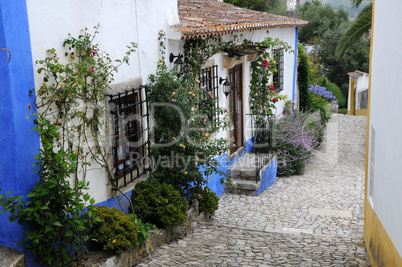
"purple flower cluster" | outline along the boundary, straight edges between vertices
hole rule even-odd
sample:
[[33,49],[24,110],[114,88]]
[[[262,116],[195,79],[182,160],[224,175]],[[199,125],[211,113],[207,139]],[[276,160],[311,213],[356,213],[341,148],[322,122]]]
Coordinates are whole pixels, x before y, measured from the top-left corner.
[[309,91],[325,98],[333,103],[335,103],[336,98],[331,91],[327,91],[325,87],[317,85],[310,84],[308,90],[309,88]]
[[308,121],[310,116],[317,118],[321,117],[318,112],[313,113],[307,112],[308,113],[298,112],[300,113],[295,113],[290,116],[284,115],[278,119],[276,129],[276,144],[278,159],[278,175],[288,175],[285,173],[294,173],[295,164],[301,164],[305,165],[308,161],[313,149],[317,148],[320,144],[317,138],[317,132],[321,130],[323,126],[318,121],[312,126]]

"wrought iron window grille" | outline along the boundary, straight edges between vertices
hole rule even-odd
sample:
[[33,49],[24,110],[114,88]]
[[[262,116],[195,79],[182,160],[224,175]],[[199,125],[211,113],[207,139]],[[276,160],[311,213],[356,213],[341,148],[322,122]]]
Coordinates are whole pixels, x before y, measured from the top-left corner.
[[150,171],[151,167],[149,136],[149,113],[146,86],[140,86],[139,88],[135,88],[113,95],[109,95],[109,103],[111,118],[113,169],[115,181],[115,186],[120,189],[126,186]]
[[284,85],[284,49],[274,49],[273,52],[274,59],[276,62],[276,66],[277,70],[278,71],[273,74],[273,85],[275,89],[275,92],[279,92],[283,90]]
[[202,69],[198,77],[200,82],[199,86],[202,97],[202,101],[199,105],[200,110],[204,112],[208,117],[209,122],[211,123],[219,121],[219,117],[218,117],[216,112],[219,107],[219,101],[215,101],[214,98],[218,96],[219,80],[218,73],[218,66],[214,64],[214,66],[207,68]]

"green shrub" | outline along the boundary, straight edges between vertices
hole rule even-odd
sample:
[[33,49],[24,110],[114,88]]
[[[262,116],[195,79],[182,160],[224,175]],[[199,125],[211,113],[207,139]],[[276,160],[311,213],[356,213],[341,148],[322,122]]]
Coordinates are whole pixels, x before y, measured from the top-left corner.
[[101,245],[103,245],[103,249],[107,251],[113,251],[119,254],[123,252],[127,249],[138,245],[138,236],[140,229],[134,222],[133,219],[128,216],[123,212],[115,208],[110,208],[106,206],[98,206],[97,209],[97,217],[102,221],[96,224],[94,231],[94,237],[98,240]]
[[331,116],[331,112],[330,108],[329,103],[328,101],[311,93],[309,95],[309,101],[312,111],[319,111],[320,113],[321,119],[321,123],[327,123]]
[[347,113],[347,109],[345,108],[340,108],[338,111],[338,113],[346,115]]
[[308,129],[314,130],[315,134],[314,135],[315,139],[319,142],[319,146],[322,143],[324,135],[323,130],[324,132],[324,127],[322,127],[319,114],[315,113],[313,113],[305,119],[305,124]]
[[204,188],[200,187],[195,187],[197,188],[193,188],[192,192],[193,192],[191,199],[197,199],[199,202],[199,210],[202,211],[208,212],[211,216],[213,216],[215,212],[219,207],[219,199],[214,192],[213,192],[207,187]]
[[346,104],[346,99],[341,90],[336,84],[329,82],[326,85],[326,87],[327,91],[331,91],[336,98],[337,102],[339,106],[344,107]]
[[180,225],[184,223],[186,219],[186,214],[187,208],[184,202],[184,200],[179,191],[174,189],[173,185],[161,184],[155,181],[144,181],[137,184],[133,190],[131,199],[133,204],[134,212],[142,221],[154,224],[159,228],[163,228]]
[[135,214],[127,214],[127,216],[131,218],[133,221],[139,228],[138,238],[137,247],[140,247],[145,241],[149,237],[148,232],[152,230],[155,231],[159,230],[158,229],[154,224],[149,223],[145,223],[140,220]]
[[307,110],[309,109],[308,96],[308,91],[309,83],[308,79],[310,70],[309,67],[308,58],[306,54],[304,52],[304,46],[299,44],[298,51],[299,51],[299,55],[298,76],[298,81],[300,96],[300,108],[303,110]]

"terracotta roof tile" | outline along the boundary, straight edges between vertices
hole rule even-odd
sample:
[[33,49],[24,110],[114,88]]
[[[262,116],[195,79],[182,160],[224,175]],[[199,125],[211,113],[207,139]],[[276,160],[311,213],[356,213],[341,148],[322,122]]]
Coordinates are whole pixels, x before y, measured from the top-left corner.
[[349,72],[348,75],[354,78],[356,78],[366,75],[368,76],[370,74],[357,70],[353,71],[355,72]]
[[181,24],[176,26],[175,29],[183,33],[183,38],[193,38],[199,36],[204,36],[219,35],[250,30],[254,30],[274,28],[299,27],[307,24],[309,22],[298,19],[271,14],[242,8],[226,3],[215,0],[178,0],[178,9]]

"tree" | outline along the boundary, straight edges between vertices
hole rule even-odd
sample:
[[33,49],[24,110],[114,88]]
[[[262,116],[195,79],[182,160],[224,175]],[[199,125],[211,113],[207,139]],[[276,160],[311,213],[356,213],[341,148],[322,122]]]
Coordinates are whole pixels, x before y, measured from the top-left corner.
[[340,24],[344,23],[348,23],[348,14],[345,10],[341,9],[336,11],[329,5],[322,6],[318,0],[313,0],[313,2],[307,2],[303,5],[299,6],[298,10],[298,14],[299,18],[308,21],[309,23],[301,28],[299,32],[299,40],[304,43],[309,43],[316,44],[321,42],[326,31],[331,30],[337,28]]
[[224,0],[224,2],[232,4],[239,7],[255,10],[259,11],[263,11],[264,6],[266,1],[264,0]]
[[326,31],[323,36],[324,41],[320,45],[316,47],[315,51],[319,56],[321,63],[325,65],[324,72],[325,76],[332,82],[338,85],[341,89],[346,98],[348,94],[348,77],[347,73],[357,69],[363,71],[368,72],[369,68],[369,41],[360,40],[352,45],[350,49],[345,54],[343,58],[338,59],[335,54],[337,43],[339,39],[349,26],[349,23],[343,23],[337,28]]
[[[372,3],[371,3],[365,7],[360,11],[356,20],[342,36],[338,44],[336,51],[336,55],[338,58],[342,58],[347,50],[351,48],[355,43],[362,39],[363,36],[371,29],[372,17]],[[352,0],[352,2],[357,2],[361,3],[361,0]]]
[[308,89],[309,81],[308,83],[309,71],[309,67],[308,58],[306,54],[304,52],[304,46],[300,44],[299,43],[298,52],[299,56],[298,73],[298,80],[300,96],[300,108],[303,110],[307,111],[308,109]]
[[282,15],[286,15],[286,0],[224,0],[224,2],[232,4],[239,7],[270,13],[275,14]]

